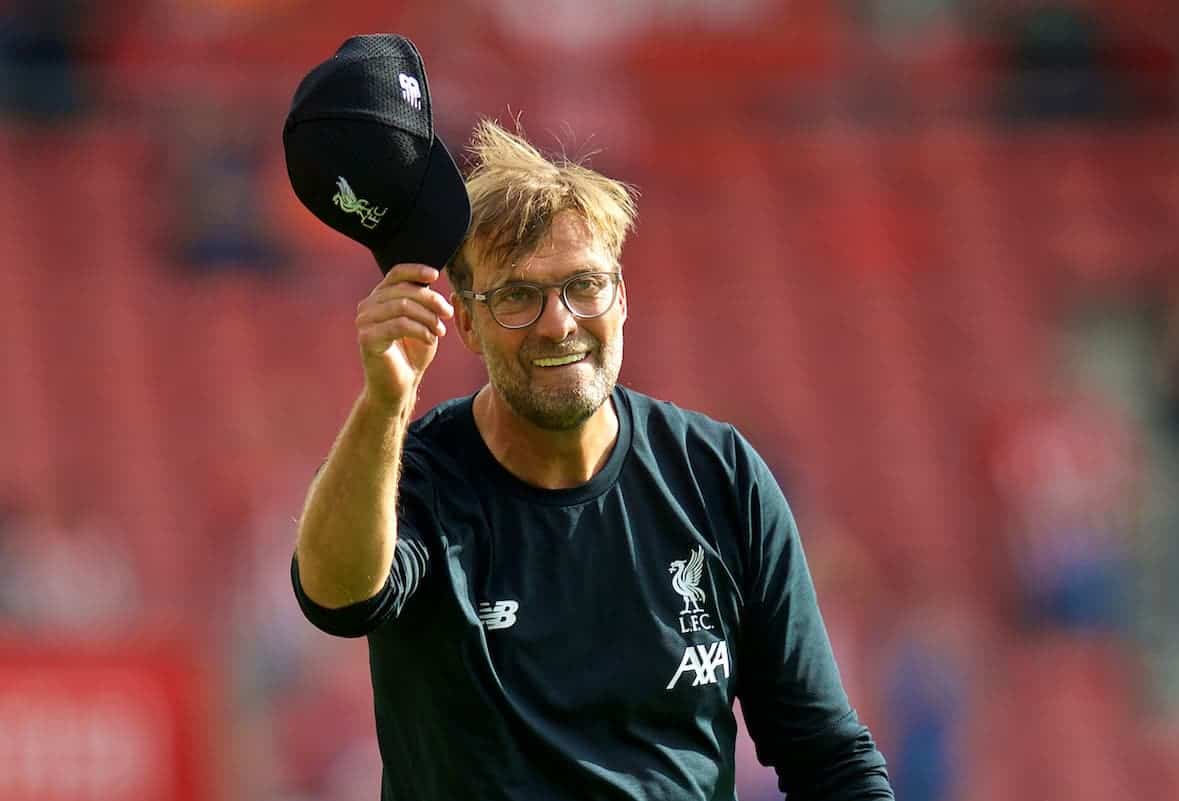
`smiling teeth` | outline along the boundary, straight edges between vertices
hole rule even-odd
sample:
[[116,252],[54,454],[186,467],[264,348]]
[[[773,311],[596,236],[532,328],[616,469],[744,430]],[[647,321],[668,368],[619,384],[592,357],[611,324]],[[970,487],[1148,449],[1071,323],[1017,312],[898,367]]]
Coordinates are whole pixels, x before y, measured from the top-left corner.
[[534,365],[544,367],[551,367],[560,366],[573,363],[579,361],[584,357],[585,353],[580,353],[561,357],[538,359],[533,361]]

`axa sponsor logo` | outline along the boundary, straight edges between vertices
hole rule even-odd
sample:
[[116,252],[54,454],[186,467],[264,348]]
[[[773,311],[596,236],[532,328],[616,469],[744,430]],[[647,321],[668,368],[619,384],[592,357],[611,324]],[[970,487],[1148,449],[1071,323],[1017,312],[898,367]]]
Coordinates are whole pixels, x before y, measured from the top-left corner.
[[508,628],[516,624],[519,604],[516,600],[503,600],[494,602],[480,602],[478,606],[478,616],[482,624],[488,631]]
[[730,677],[730,663],[727,643],[723,640],[705,644],[693,644],[686,647],[678,668],[665,689],[672,690],[685,674],[692,675],[691,687],[718,683],[718,672],[722,672],[725,679]]

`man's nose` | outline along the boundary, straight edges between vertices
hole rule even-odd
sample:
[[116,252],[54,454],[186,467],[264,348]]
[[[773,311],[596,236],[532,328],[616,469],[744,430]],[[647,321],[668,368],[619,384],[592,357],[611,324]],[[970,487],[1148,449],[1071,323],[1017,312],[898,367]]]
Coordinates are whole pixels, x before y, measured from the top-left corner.
[[559,342],[563,341],[576,332],[578,325],[577,320],[563,302],[559,288],[551,288],[546,291],[544,307],[541,315],[535,324],[537,334],[554,342]]

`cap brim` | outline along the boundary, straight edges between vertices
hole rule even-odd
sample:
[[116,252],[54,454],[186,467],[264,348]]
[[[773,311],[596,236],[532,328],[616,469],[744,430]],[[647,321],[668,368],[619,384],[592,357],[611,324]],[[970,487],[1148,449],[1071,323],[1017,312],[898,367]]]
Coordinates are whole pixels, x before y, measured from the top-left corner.
[[380,246],[372,249],[382,273],[386,273],[395,265],[401,263],[420,263],[443,269],[462,243],[470,222],[470,203],[463,178],[445,145],[435,135],[430,149],[429,160],[418,197],[412,211],[392,237]]

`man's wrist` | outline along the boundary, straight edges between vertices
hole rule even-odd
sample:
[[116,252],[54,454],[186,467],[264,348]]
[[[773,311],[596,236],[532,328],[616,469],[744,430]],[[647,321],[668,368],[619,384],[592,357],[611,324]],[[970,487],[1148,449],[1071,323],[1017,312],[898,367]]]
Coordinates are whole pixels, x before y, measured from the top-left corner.
[[411,416],[417,400],[417,385],[415,384],[409,392],[400,396],[392,396],[374,391],[366,386],[362,391],[357,402],[357,412],[369,419],[375,420],[385,418],[391,421],[407,422]]

